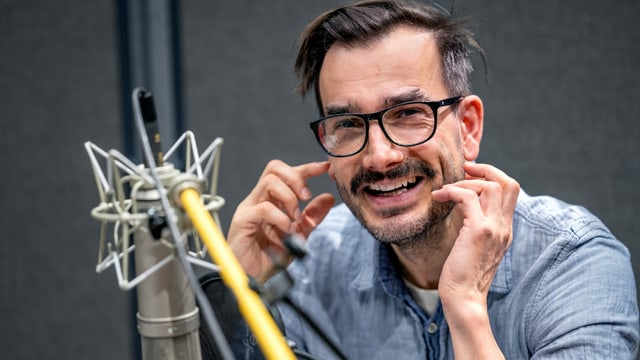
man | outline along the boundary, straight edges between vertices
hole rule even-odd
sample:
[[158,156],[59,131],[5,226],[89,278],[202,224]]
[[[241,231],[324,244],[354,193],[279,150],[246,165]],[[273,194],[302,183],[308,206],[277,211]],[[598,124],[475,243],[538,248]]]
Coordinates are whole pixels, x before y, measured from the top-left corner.
[[[593,358],[612,359],[635,358],[639,343],[636,292],[627,250],[599,220],[585,210],[548,197],[529,197],[514,179],[490,165],[476,163],[483,129],[483,102],[470,92],[468,48],[477,46],[462,22],[453,19],[437,7],[392,1],[372,1],[346,6],[319,16],[304,30],[296,64],[303,96],[313,88],[322,117],[310,124],[319,143],[329,156],[328,161],[292,166],[275,160],[268,164],[253,191],[236,209],[227,239],[248,274],[264,281],[272,273],[273,261],[287,256],[281,241],[290,232],[306,237],[309,256],[288,266],[296,284],[289,296],[311,314],[322,330],[351,359],[450,359]],[[333,358],[337,355],[288,307],[281,308],[286,334],[297,346],[320,358]],[[334,206],[334,198],[326,193],[313,198],[306,184],[307,179],[327,173],[334,180],[344,204]]]

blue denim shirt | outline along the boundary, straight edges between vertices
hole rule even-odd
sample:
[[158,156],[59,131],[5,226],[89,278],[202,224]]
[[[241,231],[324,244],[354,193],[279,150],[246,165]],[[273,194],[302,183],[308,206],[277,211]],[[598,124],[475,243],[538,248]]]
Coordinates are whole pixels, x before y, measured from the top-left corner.
[[[513,220],[513,241],[502,262],[493,281],[488,297],[488,308],[492,330],[497,342],[507,359],[635,359],[639,341],[638,311],[635,284],[628,251],[599,220],[583,208],[569,205],[550,197],[531,197],[521,191]],[[377,243],[343,204],[336,206],[308,239],[309,256],[294,263],[288,268],[296,283],[290,294],[293,301],[303,308],[350,359],[454,359],[449,329],[440,307],[431,318],[414,301],[399,274],[390,247]],[[280,309],[288,336],[298,347],[319,358],[334,359],[334,355],[319,337],[288,307],[281,304]]]

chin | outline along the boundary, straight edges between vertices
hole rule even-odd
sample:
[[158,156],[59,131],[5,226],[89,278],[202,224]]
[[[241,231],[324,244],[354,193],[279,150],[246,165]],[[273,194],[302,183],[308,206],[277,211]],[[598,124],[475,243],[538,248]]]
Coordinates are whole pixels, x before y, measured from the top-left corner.
[[372,213],[365,214],[358,208],[351,210],[366,229],[379,241],[386,243],[397,244],[399,245],[408,242],[414,242],[416,237],[422,234],[427,222],[428,214],[420,214],[410,211],[405,208],[390,208]]
[[404,248],[409,247],[436,245],[437,240],[447,219],[455,204],[450,202],[444,203],[433,202],[423,211],[419,212],[404,208],[391,208],[375,215],[369,214],[363,214],[359,208],[351,210],[365,228],[380,242],[391,244]]

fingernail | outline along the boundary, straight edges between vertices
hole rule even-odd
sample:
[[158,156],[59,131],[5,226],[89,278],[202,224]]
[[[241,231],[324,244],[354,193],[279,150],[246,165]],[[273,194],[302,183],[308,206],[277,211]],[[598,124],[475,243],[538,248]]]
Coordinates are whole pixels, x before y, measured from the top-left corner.
[[312,195],[310,191],[307,187],[306,187],[301,190],[301,196],[302,200],[308,200]]

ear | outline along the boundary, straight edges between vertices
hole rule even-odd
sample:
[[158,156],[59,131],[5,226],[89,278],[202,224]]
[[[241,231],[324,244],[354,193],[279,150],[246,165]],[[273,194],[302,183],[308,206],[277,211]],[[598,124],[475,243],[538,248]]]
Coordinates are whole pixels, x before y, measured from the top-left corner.
[[457,109],[459,118],[461,122],[461,137],[465,160],[470,161],[476,160],[479,155],[481,138],[482,138],[484,113],[482,100],[477,95],[469,95],[462,99]]

